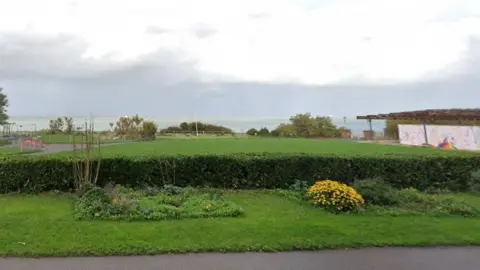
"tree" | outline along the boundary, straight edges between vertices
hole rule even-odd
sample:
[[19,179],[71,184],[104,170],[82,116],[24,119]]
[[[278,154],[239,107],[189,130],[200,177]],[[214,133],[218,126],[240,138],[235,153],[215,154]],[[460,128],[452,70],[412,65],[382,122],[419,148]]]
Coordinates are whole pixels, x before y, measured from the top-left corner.
[[310,113],[306,113],[304,114],[297,114],[289,119],[292,125],[295,130],[296,136],[303,137],[308,137],[312,136],[314,125],[312,121],[312,118]]
[[151,121],[143,121],[142,125],[141,134],[142,139],[149,140],[155,140],[155,136],[157,132],[158,128],[155,122]]
[[270,132],[270,133],[272,137],[279,137],[280,136],[280,132],[276,129],[275,129]]
[[137,132],[140,132],[141,126],[144,120],[144,119],[137,114],[135,116],[131,117],[131,119],[135,127],[136,130],[137,128]]
[[53,119],[49,121],[49,132],[52,134],[59,133],[57,132],[62,132],[64,128],[64,122],[62,118],[58,117],[57,119]]
[[133,139],[138,138],[138,131],[136,127],[132,117],[126,116],[118,118],[120,119],[116,122],[115,132],[117,136],[121,136],[126,139]]
[[117,136],[121,136],[126,139],[154,139],[158,128],[154,122],[150,121],[146,121],[141,117],[137,114],[134,116],[121,116],[117,122],[114,130]]
[[332,119],[329,117],[318,116],[314,117],[309,113],[305,113],[301,114],[297,114],[289,118],[290,123],[286,124],[281,124],[275,130],[275,135],[283,136],[288,137],[319,137],[328,138],[341,137],[341,131],[332,123]]
[[189,128],[189,126],[187,122],[182,122],[179,126],[181,130],[188,130]]
[[7,114],[7,108],[9,105],[9,103],[7,97],[5,93],[3,93],[3,88],[0,88],[0,125],[3,125],[7,123],[7,121],[9,118]]
[[64,118],[65,126],[66,124],[65,129],[65,133],[68,134],[72,134],[73,130],[73,124],[74,126],[73,118],[69,117],[71,118],[65,116]]
[[269,132],[268,128],[264,127],[262,128],[258,131],[258,135],[261,136],[270,136],[270,130]]
[[258,132],[258,130],[254,128],[250,128],[252,129],[247,130],[246,134],[252,136],[257,136]]
[[160,131],[162,133],[178,133],[180,132],[185,133],[189,133],[194,131],[198,128],[199,133],[200,132],[209,132],[227,134],[231,134],[234,132],[231,129],[223,126],[199,122],[183,122],[178,126],[170,126]]
[[294,128],[293,124],[280,124],[276,129],[276,133],[277,133],[282,137],[295,137],[298,135],[296,135],[297,133],[295,127]]

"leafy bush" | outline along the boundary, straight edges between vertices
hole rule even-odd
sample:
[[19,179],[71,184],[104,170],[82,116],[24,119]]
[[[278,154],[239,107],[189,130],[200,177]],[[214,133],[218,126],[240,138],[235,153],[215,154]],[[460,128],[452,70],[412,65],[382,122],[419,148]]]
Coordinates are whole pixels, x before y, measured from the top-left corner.
[[[175,219],[237,216],[242,214],[243,210],[234,203],[226,200],[217,192],[201,193],[195,192],[190,188],[182,189],[178,187],[169,187],[170,190],[181,191],[174,194],[165,192],[159,192],[153,195],[151,188],[147,192],[123,187],[118,185],[114,186],[109,185],[104,188],[94,187],[77,199],[74,209],[74,216],[78,219],[96,219],[119,220],[156,220]],[[144,195],[148,192],[148,196]]]
[[177,195],[181,193],[182,193],[183,189],[180,187],[179,187],[172,185],[168,184],[164,186],[161,191],[167,194],[172,195]]
[[367,179],[356,181],[353,186],[362,196],[367,204],[382,205],[386,206],[390,205],[394,205],[398,203],[397,193],[395,189],[389,184],[384,181],[380,178],[375,178],[371,179]]
[[469,217],[473,217],[480,216],[480,210],[470,205],[466,201],[438,195],[427,194],[412,188],[408,188],[397,191],[399,200],[399,208],[407,209],[413,212],[437,215],[457,215]]
[[477,170],[471,173],[471,179],[469,184],[470,188],[469,192],[470,191],[475,192],[480,192],[480,170]]
[[142,139],[147,140],[155,140],[155,136],[157,132],[158,128],[156,123],[152,121],[143,121],[142,123],[142,127],[140,133]]
[[[379,177],[396,188],[412,187],[424,191],[427,187],[447,188],[453,191],[466,191],[471,189],[471,172],[480,167],[480,155],[458,156],[346,156],[268,153],[270,154],[239,154],[217,155],[125,157],[103,157],[97,184],[103,186],[109,182],[131,187],[157,186],[162,188],[166,183],[181,186],[224,188],[249,188],[286,189],[297,181],[307,181],[310,186],[315,179],[336,179],[347,184],[352,184],[355,179],[363,179]],[[41,156],[0,157],[0,193],[17,192],[39,192],[53,190],[68,191],[73,188],[73,158]],[[163,166],[166,161],[173,166]]]
[[322,181],[318,181],[308,189],[307,193],[314,205],[323,207],[330,211],[337,212],[347,212],[356,210],[364,204],[364,200],[360,194],[353,188],[339,182],[334,181],[330,180],[324,180]]
[[303,195],[306,194],[307,191],[309,187],[309,185],[307,181],[304,181],[296,180],[294,184],[290,186],[290,190],[297,192]]

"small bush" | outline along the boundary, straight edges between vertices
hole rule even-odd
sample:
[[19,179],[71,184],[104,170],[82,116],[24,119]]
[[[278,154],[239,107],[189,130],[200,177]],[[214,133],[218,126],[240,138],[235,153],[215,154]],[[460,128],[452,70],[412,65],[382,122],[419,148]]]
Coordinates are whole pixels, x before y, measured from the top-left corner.
[[480,170],[477,170],[471,173],[471,179],[469,185],[471,193],[472,192],[480,192]]
[[356,210],[360,207],[364,205],[364,200],[360,194],[353,188],[339,182],[334,181],[330,180],[325,180],[321,181],[318,181],[313,185],[309,188],[307,192],[308,196],[314,205],[323,207],[329,211],[338,212],[347,212]]
[[456,215],[468,217],[475,217],[480,216],[480,210],[470,205],[465,201],[439,195],[427,194],[412,188],[398,190],[399,208],[407,209],[413,212],[436,215]]
[[182,193],[183,189],[180,187],[175,186],[173,185],[167,184],[166,186],[165,184],[161,190],[161,192],[171,195],[176,195]]
[[362,196],[367,204],[381,205],[385,206],[394,205],[398,203],[397,193],[395,189],[389,184],[379,178],[372,179],[368,179],[355,181],[353,186]]
[[215,217],[230,217],[237,216],[243,213],[243,209],[234,203],[223,199],[222,194],[217,191],[212,191],[205,193],[201,193],[196,191],[191,188],[181,188],[173,186],[169,186],[154,194],[153,188],[138,191],[130,188],[126,188],[118,185],[115,186],[109,185],[103,189],[98,187],[93,188],[77,199],[74,210],[74,216],[78,219],[133,220],[158,220]]
[[106,215],[110,215],[110,210],[112,210],[107,207],[110,203],[110,199],[105,190],[98,187],[94,187],[89,190],[78,199],[75,204],[74,211],[74,216],[78,219],[94,219],[99,218]]
[[296,180],[295,183],[290,186],[290,190],[297,192],[303,195],[306,194],[307,191],[309,187],[309,185],[307,181],[304,181]]

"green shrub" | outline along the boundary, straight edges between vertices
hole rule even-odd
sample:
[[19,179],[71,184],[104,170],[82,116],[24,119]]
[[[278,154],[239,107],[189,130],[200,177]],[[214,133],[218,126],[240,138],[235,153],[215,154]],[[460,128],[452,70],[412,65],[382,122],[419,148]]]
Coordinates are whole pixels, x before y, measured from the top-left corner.
[[470,190],[468,191],[475,192],[480,192],[480,170],[477,170],[471,173],[471,179],[469,184]]
[[233,217],[243,214],[243,209],[234,203],[226,200],[218,192],[212,193],[206,193],[194,192],[190,189],[185,189],[181,192],[173,195],[165,192],[160,192],[154,195],[150,194],[146,196],[144,191],[127,188],[118,185],[114,186],[110,186],[104,188],[94,187],[78,198],[74,207],[74,217],[78,219],[124,220],[157,220],[176,219],[195,218],[218,217]]
[[438,195],[427,194],[412,188],[408,188],[397,191],[399,200],[399,207],[413,212],[437,215],[456,215],[468,217],[476,217],[480,216],[480,209],[478,209],[464,201],[459,199],[455,199]]
[[168,193],[166,194],[172,195],[176,195],[182,193],[183,189],[180,187],[175,186],[170,184],[166,184],[161,190],[161,192]]
[[369,179],[359,180],[355,181],[353,186],[362,196],[367,204],[381,205],[386,206],[390,205],[394,205],[398,203],[397,192],[390,184],[386,183],[383,179],[379,178]]
[[304,181],[296,180],[295,183],[290,186],[290,190],[305,195],[309,187],[309,183],[306,181]]
[[[471,172],[480,167],[480,156],[392,156],[344,156],[270,153],[268,154],[246,154],[175,156],[123,157],[107,157],[102,159],[98,185],[103,186],[110,182],[124,186],[133,187],[157,186],[162,187],[168,184],[184,187],[241,188],[287,189],[297,181],[307,181],[310,186],[317,179],[333,179],[352,185],[355,179],[363,179],[379,177],[396,188],[412,187],[424,191],[427,187],[447,188],[453,191],[465,191],[471,188]],[[68,191],[73,188],[73,158],[41,156],[14,156],[10,157],[0,157],[0,193],[15,192],[39,192],[53,190]]]
[[315,206],[319,206],[324,208],[329,211],[334,212],[351,212],[356,211],[363,206],[365,202],[362,196],[353,188],[349,186],[339,182],[330,180],[322,180],[318,181],[307,190],[307,194],[310,200]]

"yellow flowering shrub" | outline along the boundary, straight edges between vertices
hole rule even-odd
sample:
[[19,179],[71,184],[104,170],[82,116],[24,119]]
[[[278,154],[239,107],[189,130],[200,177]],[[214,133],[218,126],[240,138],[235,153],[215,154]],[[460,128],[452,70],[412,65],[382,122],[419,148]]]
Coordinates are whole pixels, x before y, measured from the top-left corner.
[[314,205],[323,207],[329,210],[337,212],[346,212],[350,211],[355,210],[364,205],[364,200],[362,196],[353,188],[345,184],[336,181],[328,180],[321,180],[323,181],[318,181],[307,190],[307,194],[310,199]]

